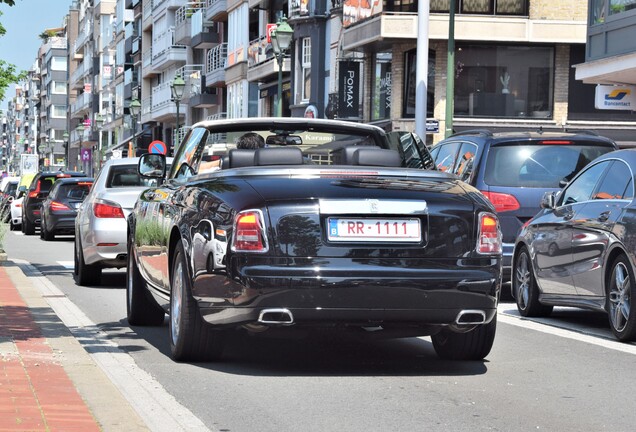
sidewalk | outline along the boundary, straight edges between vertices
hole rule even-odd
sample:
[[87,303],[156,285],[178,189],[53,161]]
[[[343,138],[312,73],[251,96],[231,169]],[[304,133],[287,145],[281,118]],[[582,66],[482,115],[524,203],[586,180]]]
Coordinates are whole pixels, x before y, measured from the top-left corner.
[[138,431],[147,430],[143,422],[121,394],[61,322],[38,290],[34,288],[21,269],[10,261],[0,262],[0,431]]

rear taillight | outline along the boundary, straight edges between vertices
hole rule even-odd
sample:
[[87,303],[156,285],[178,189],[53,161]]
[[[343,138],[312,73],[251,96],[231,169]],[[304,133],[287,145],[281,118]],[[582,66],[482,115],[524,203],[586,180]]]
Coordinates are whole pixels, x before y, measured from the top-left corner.
[[28,196],[31,198],[36,198],[40,192],[41,181],[39,179],[36,185],[36,189],[32,191],[30,191]]
[[14,207],[21,208],[22,206],[22,204],[18,203],[14,205],[16,206]]
[[500,229],[498,219],[494,214],[488,213],[480,213],[479,218],[479,224],[477,244],[477,252],[481,254],[498,254],[502,252],[502,238]]
[[509,194],[494,192],[481,191],[489,200],[494,206],[496,211],[499,212],[513,211],[519,209],[520,205],[515,196]]
[[115,203],[99,202],[95,202],[93,206],[93,212],[96,218],[124,218],[124,214],[122,209],[119,205]]
[[53,200],[50,204],[50,210],[53,211],[66,211],[71,210],[68,206],[62,203],[54,201]]
[[266,252],[268,248],[264,230],[264,226],[262,214],[259,210],[249,210],[239,213],[236,217],[234,227],[234,232],[232,244],[232,250],[242,252]]

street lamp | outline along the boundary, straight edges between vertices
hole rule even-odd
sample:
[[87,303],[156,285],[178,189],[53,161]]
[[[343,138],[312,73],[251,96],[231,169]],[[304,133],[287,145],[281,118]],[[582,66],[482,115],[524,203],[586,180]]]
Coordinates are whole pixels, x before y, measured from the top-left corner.
[[[180,119],[179,111],[180,101],[183,97],[185,86],[185,81],[179,76],[175,76],[170,86],[173,99],[176,105],[176,130],[175,139],[178,139],[178,135],[180,127],[179,123]],[[173,142],[173,148],[177,144]]]
[[69,135],[67,131],[65,131],[63,135],[64,145],[64,169],[68,169],[67,165],[69,148],[68,150],[69,145],[68,138],[69,140]]
[[134,98],[131,102],[129,106],[130,113],[132,117],[133,127],[132,126],[133,138],[133,154],[128,157],[135,157],[137,150],[137,133],[136,129],[137,119],[140,113],[141,109],[141,105],[138,99]]
[[272,33],[271,38],[274,51],[278,64],[278,91],[277,112],[277,116],[282,118],[282,75],[283,63],[286,53],[290,46],[293,35],[293,29],[288,25],[286,16],[282,16],[277,23],[277,27]]

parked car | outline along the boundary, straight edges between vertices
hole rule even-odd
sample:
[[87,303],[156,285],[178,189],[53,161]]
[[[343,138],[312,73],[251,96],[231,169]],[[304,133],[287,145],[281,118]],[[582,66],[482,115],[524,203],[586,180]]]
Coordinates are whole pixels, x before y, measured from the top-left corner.
[[41,218],[41,203],[45,200],[54,184],[58,179],[72,177],[85,177],[84,172],[68,171],[58,171],[52,172],[47,171],[36,173],[24,198],[22,206],[22,231],[27,235],[34,235],[36,227],[39,227]]
[[72,177],[66,178],[58,179],[53,186],[47,197],[43,202],[41,206],[41,223],[40,236],[43,240],[48,241],[53,240],[57,234],[75,234],[75,221],[77,214],[77,210],[87,195],[93,183],[93,177]]
[[4,223],[8,223],[10,220],[10,203],[15,197],[18,185],[19,177],[10,177],[8,176],[1,179],[0,182],[0,222]]
[[[294,332],[310,328],[358,331],[373,338],[431,335],[435,350],[441,357],[464,360],[483,359],[490,351],[495,337],[497,304],[500,289],[501,237],[495,209],[482,194],[453,175],[409,166],[425,166],[412,133],[387,133],[375,126],[341,121],[297,118],[252,118],[201,122],[194,125],[179,147],[167,177],[163,155],[142,155],[139,164],[140,175],[160,181],[160,185],[143,191],[128,218],[127,316],[131,325],[160,325],[168,312],[171,355],[176,360],[219,359],[225,342],[241,329],[257,334],[277,328]],[[217,171],[198,173],[203,154],[218,141],[237,142],[249,131],[263,136],[266,147],[247,150],[237,144]]]
[[542,195],[547,191],[558,191],[582,168],[597,157],[617,149],[617,145],[613,141],[592,132],[556,132],[530,131],[493,133],[487,130],[471,130],[457,133],[433,146],[431,153],[439,169],[457,175],[463,180],[480,190],[494,205],[499,217],[503,236],[503,281],[510,281],[511,260],[515,239],[523,224],[539,212]]
[[634,188],[636,165],[636,150],[621,150],[601,156],[587,166],[559,193],[547,192],[542,202],[543,210],[525,225],[516,242],[513,262],[514,272],[512,293],[522,316],[547,316],[552,312],[553,306],[571,306],[608,312],[611,330],[620,341],[636,341],[636,308],[631,307],[631,299],[636,299],[636,281],[634,272],[636,235]]
[[[77,284],[84,286],[100,284],[102,268],[122,268],[126,266],[127,240],[127,228],[126,219],[140,193],[151,185],[156,184],[156,180],[142,178],[137,171],[138,158],[126,158],[122,159],[110,159],[104,164],[84,202],[79,208],[75,224],[75,244],[74,257],[75,263],[74,270]],[[169,158],[168,163],[173,159]]]
[[35,174],[33,173],[29,173],[20,176],[16,194],[16,198],[11,202],[10,207],[10,213],[11,217],[10,222],[10,230],[16,230],[21,228],[22,222],[22,206],[25,194],[29,187]]

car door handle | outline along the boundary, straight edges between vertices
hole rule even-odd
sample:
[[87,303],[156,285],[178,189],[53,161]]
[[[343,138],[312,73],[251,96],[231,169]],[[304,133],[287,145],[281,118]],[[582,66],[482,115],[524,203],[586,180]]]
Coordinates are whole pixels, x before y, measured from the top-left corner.
[[608,220],[610,216],[611,212],[611,211],[608,210],[601,213],[600,214],[598,218],[598,219],[600,222],[604,222]]

